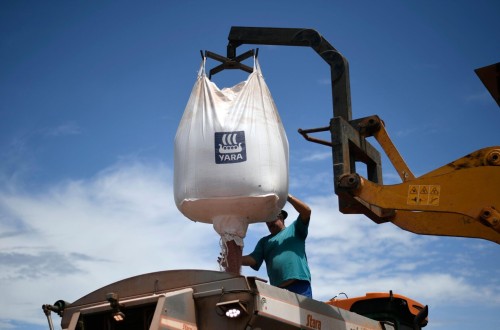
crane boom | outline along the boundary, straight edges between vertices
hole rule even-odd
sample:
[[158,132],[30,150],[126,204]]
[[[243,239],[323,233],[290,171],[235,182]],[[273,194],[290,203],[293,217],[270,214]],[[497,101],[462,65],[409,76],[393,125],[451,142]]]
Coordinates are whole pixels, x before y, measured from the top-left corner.
[[[225,63],[212,70],[218,72],[226,68],[240,68],[230,63],[239,63],[243,55],[236,56],[236,48],[244,44],[264,45],[299,46],[311,47],[330,67],[333,104],[333,117],[327,127],[308,129],[299,129],[299,133],[303,135],[307,140],[332,147],[334,188],[339,200],[339,209],[344,214],[364,214],[376,223],[391,222],[405,230],[419,234],[480,238],[500,244],[500,193],[498,189],[500,185],[500,146],[494,146],[476,151],[422,176],[415,177],[388,135],[383,122],[377,115],[352,120],[349,66],[345,57],[316,31],[312,29],[302,28],[235,27],[231,28],[228,38],[227,55]],[[380,145],[404,182],[396,185],[383,185],[380,152],[366,139],[372,136]],[[312,138],[309,134],[329,130],[331,134],[331,142]],[[366,164],[367,179],[356,173],[356,163]]]

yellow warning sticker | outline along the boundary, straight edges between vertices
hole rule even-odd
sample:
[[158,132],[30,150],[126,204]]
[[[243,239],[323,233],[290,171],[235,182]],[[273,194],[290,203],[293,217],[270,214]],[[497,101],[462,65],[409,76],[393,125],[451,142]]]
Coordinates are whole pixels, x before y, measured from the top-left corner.
[[419,190],[418,189],[418,185],[410,185],[409,188],[409,190],[407,198],[407,204],[410,205],[415,205],[419,204],[418,195]]
[[440,194],[440,186],[438,185],[430,185],[429,188],[430,193],[429,200],[429,205],[436,206],[440,205],[439,204]]
[[421,205],[428,205],[429,203],[429,191],[427,186],[423,185],[424,186],[420,186],[419,193],[419,201]]
[[440,185],[409,185],[407,200],[407,205],[425,205],[438,206],[440,197]]

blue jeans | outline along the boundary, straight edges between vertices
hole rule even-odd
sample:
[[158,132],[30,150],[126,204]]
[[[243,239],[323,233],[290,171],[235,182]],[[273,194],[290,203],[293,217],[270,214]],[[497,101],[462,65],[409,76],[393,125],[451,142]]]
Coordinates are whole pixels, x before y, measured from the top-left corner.
[[312,290],[310,282],[305,280],[297,280],[285,287],[282,288],[292,292],[303,295],[307,297],[312,298]]

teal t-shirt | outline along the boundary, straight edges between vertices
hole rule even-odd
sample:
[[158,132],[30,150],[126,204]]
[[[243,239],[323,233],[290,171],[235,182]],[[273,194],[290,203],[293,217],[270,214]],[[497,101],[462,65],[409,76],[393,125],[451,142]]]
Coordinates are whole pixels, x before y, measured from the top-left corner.
[[308,225],[304,224],[299,216],[294,222],[275,235],[269,235],[264,237],[259,240],[254,250],[250,255],[256,261],[256,265],[251,268],[258,271],[264,261],[265,261],[268,275],[271,285],[278,286],[285,281],[293,279],[312,281],[305,251],[305,241],[308,234]]

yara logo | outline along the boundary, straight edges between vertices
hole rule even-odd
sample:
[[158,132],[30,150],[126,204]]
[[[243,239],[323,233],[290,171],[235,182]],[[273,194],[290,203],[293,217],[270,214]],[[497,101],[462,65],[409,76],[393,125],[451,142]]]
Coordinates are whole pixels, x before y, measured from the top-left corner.
[[219,144],[219,153],[223,154],[230,153],[240,153],[242,150],[242,146],[241,148],[242,143],[238,143],[237,140],[237,134],[235,133],[223,133],[222,138],[222,144]]
[[222,164],[243,162],[246,161],[246,151],[245,136],[244,131],[236,131],[232,132],[215,132],[215,158],[216,164]]

